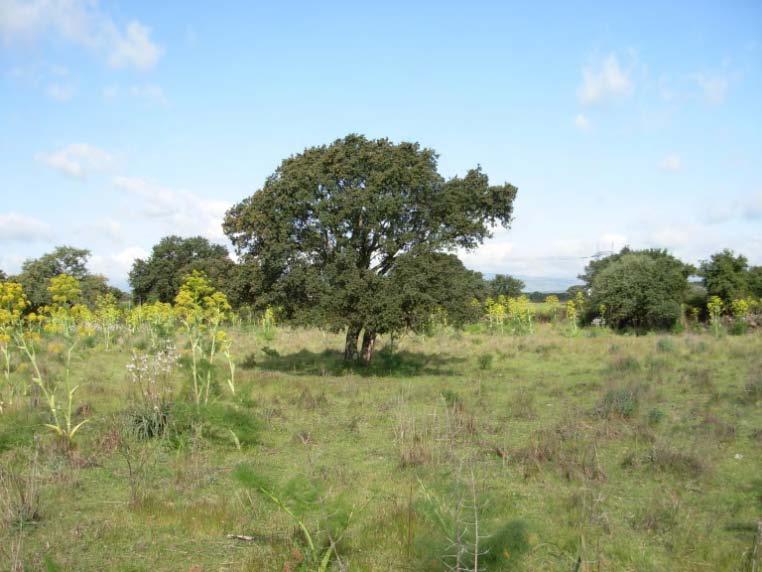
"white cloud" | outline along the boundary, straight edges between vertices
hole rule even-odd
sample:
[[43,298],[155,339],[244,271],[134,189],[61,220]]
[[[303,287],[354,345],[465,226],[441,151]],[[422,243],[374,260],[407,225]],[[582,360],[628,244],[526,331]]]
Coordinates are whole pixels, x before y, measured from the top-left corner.
[[713,205],[709,210],[704,213],[703,221],[708,224],[720,224],[738,220],[753,221],[762,220],[762,192],[757,192],[735,200],[726,200],[722,205]]
[[89,170],[101,170],[106,168],[113,162],[113,157],[108,153],[96,147],[82,143],[76,144],[71,144],[57,151],[47,154],[39,154],[37,158],[52,168],[73,177],[84,177]]
[[50,226],[47,224],[37,219],[12,212],[8,213],[0,213],[0,240],[14,240],[23,241],[46,240],[50,237]]
[[146,258],[150,253],[139,246],[131,246],[117,252],[108,254],[94,254],[88,262],[88,266],[93,272],[104,275],[112,281],[123,282],[128,274],[136,258]]
[[621,250],[623,247],[628,245],[628,239],[625,235],[614,233],[607,233],[599,236],[596,242],[596,249],[600,251],[611,251],[615,252]]
[[137,206],[141,214],[149,218],[166,222],[168,231],[183,234],[201,235],[213,240],[223,240],[224,236],[221,227],[225,212],[231,207],[229,202],[207,199],[188,191],[172,189],[155,184],[140,178],[124,177],[116,177],[113,182],[116,187],[138,199]]
[[69,84],[53,83],[47,86],[46,92],[47,96],[55,100],[63,102],[72,99],[75,93],[73,86]]
[[499,272],[510,260],[513,249],[513,245],[511,242],[499,240],[492,240],[485,243],[475,250],[470,251],[462,250],[457,253],[466,266],[488,272]]
[[694,80],[702,90],[703,96],[705,101],[712,104],[721,104],[726,98],[730,83],[729,79],[723,75],[715,74],[707,74],[700,73],[692,75]]
[[103,87],[102,94],[105,99],[114,100],[123,96],[137,98],[163,105],[168,102],[163,89],[160,85],[150,83],[143,84],[134,84],[128,87],[124,87],[114,84]]
[[105,238],[113,242],[121,242],[123,239],[123,230],[120,222],[109,218],[104,218],[92,224],[92,228],[101,238]]
[[160,85],[153,84],[143,84],[139,85],[133,85],[130,89],[130,94],[135,97],[151,100],[158,103],[166,103],[166,100],[164,92]]
[[131,21],[122,31],[110,17],[99,9],[97,0],[3,0],[0,4],[0,36],[7,45],[21,38],[30,39],[53,32],[65,40],[103,54],[111,66],[116,68],[133,67],[140,70],[153,68],[163,54],[163,48],[152,41],[149,28],[137,21]]
[[151,41],[149,28],[136,21],[132,21],[128,25],[124,34],[115,29],[113,33],[113,42],[109,59],[110,65],[115,68],[134,67],[140,70],[146,70],[154,67],[163,53],[163,49]]
[[597,104],[611,98],[629,95],[633,88],[629,73],[621,68],[616,54],[609,54],[598,66],[587,66],[583,68],[582,73],[583,78],[582,83],[578,90],[578,98],[581,103],[587,105]]
[[666,156],[659,164],[659,168],[664,171],[674,172],[678,171],[682,169],[682,161],[679,155],[673,153]]
[[582,131],[587,131],[590,127],[590,123],[587,117],[583,114],[577,114],[574,120],[574,124],[576,128]]

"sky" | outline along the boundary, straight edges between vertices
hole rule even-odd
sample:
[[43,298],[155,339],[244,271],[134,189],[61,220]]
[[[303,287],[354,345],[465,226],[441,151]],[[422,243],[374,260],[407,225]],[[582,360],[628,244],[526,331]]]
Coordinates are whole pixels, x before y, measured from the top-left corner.
[[227,208],[258,190],[284,157],[353,133],[419,143],[438,151],[440,173],[450,178],[480,164],[495,185],[508,181],[518,187],[514,222],[474,251],[459,253],[468,267],[484,272],[524,276],[529,285],[551,282],[571,284],[592,255],[624,246],[665,248],[693,264],[726,247],[746,255],[754,265],[762,262],[762,2],[743,2],[394,2],[184,2],[69,0],[0,0],[0,269],[17,273],[23,260],[64,244],[91,249],[90,267],[125,289],[130,266],[165,235],[200,236],[228,245],[220,224]]

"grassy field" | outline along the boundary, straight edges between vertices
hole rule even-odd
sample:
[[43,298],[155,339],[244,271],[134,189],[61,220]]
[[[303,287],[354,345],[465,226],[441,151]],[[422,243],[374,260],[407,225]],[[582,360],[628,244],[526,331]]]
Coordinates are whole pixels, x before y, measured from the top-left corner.
[[[758,334],[720,337],[692,334],[634,337],[587,329],[572,337],[546,324],[528,337],[493,336],[481,331],[402,337],[390,350],[387,338],[372,367],[346,368],[340,359],[343,337],[314,330],[279,329],[270,340],[255,331],[233,330],[239,390],[233,398],[223,382],[226,363],[219,363],[219,388],[210,405],[196,409],[187,396],[188,362],[183,358],[169,377],[175,392],[160,436],[139,439],[129,430],[141,416],[127,370],[136,342],[82,351],[75,358],[73,373],[79,384],[77,419],[91,418],[76,436],[76,449],[66,452],[42,425],[48,421],[44,407],[30,408],[28,399],[5,406],[0,418],[1,509],[0,568],[23,570],[318,570],[327,545],[335,544],[327,570],[442,570],[459,565],[462,570],[750,570],[762,512],[762,337]],[[305,533],[287,513],[257,488],[261,485],[298,516],[316,544],[313,562]],[[63,368],[55,346],[41,355],[42,366],[52,375]],[[11,379],[30,374],[18,366]]]

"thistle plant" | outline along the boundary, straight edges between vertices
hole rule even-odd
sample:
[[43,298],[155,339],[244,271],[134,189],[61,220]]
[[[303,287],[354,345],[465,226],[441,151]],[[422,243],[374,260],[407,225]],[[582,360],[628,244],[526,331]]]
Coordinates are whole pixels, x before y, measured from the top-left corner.
[[547,308],[552,322],[556,321],[559,312],[560,306],[560,302],[558,296],[554,295],[549,295],[545,297],[544,302]]
[[36,344],[40,341],[40,333],[30,330],[19,332],[15,338],[19,349],[26,355],[33,369],[33,383],[41,390],[51,415],[53,423],[44,425],[71,446],[76,433],[88,420],[73,425],[73,408],[74,396],[79,386],[71,384],[71,363],[73,354],[83,337],[92,334],[92,317],[87,307],[78,303],[81,292],[79,282],[73,277],[64,274],[51,278],[49,289],[54,304],[45,309],[46,317],[29,316],[30,326],[36,321],[42,321],[46,332],[60,335],[65,343],[65,369],[63,389],[66,404],[59,409],[58,394],[61,389],[55,380],[44,380],[37,362]]
[[504,301],[504,297],[499,297],[496,301],[489,296],[485,302],[485,308],[488,320],[490,330],[493,331],[500,330],[498,331],[503,334],[507,311]]
[[[319,572],[326,572],[334,559],[339,560],[339,545],[352,523],[356,507],[346,505],[341,497],[329,497],[317,483],[300,476],[293,477],[284,486],[278,486],[269,482],[246,465],[239,465],[232,475],[246,490],[249,502],[253,504],[252,492],[258,494],[274,504],[293,521],[300,531],[306,546],[305,564],[307,569]],[[319,511],[317,526],[310,527],[310,515]]]
[[268,306],[261,317],[259,323],[260,328],[264,339],[270,341],[274,338],[276,330],[276,318],[274,309],[270,306]]
[[232,353],[232,342],[231,340],[224,331],[219,331],[217,334],[222,352],[226,359],[228,366],[229,375],[228,376],[227,383],[232,395],[236,395],[236,386],[235,381],[236,365]]
[[712,326],[713,332],[716,337],[719,337],[721,332],[721,317],[724,306],[722,299],[717,296],[711,296],[707,304],[707,308],[709,315],[710,325]]
[[119,329],[121,318],[121,313],[116,298],[111,292],[98,297],[96,301],[96,306],[94,314],[94,319],[97,329],[103,337],[104,346],[107,351],[110,347],[116,333]]
[[568,300],[565,305],[565,314],[569,329],[571,335],[576,335],[578,332],[578,318],[577,307],[576,303],[572,300]]
[[[231,314],[231,308],[225,295],[213,288],[202,273],[195,271],[185,279],[175,300],[175,312],[184,328],[191,348],[191,365],[193,396],[197,406],[208,403],[212,378],[212,366],[218,347],[220,326]],[[204,380],[199,374],[199,364],[201,359],[206,359],[209,365]]]
[[578,315],[584,312],[587,302],[585,295],[580,289],[576,293],[574,301]]
[[3,372],[6,383],[10,383],[11,357],[11,343],[14,336],[22,326],[22,316],[24,311],[29,305],[22,288],[21,284],[13,282],[0,282],[0,352],[2,353],[4,365]]
[[515,298],[507,298],[504,303],[507,308],[507,314],[510,324],[513,335],[524,335],[533,333],[533,308],[531,303],[527,297],[523,295]]
[[173,336],[175,329],[175,314],[171,305],[167,303],[157,301],[155,302],[143,305],[143,312],[144,324],[147,328],[151,343],[151,347],[155,349],[160,347],[160,341],[168,339]]

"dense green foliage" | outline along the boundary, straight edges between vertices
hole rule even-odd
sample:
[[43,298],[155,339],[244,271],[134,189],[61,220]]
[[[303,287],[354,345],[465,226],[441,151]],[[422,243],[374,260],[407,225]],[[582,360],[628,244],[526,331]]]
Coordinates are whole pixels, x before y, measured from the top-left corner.
[[702,262],[699,269],[699,273],[710,296],[717,296],[727,303],[735,299],[747,296],[750,292],[750,278],[748,270],[748,260],[742,255],[736,255],[731,251],[727,249],[712,255],[710,259]]
[[496,274],[492,279],[487,281],[487,295],[494,298],[501,296],[508,297],[518,297],[523,293],[525,286],[524,282],[517,278],[502,274]]
[[671,328],[681,317],[681,304],[688,286],[687,278],[692,270],[678,260],[666,254],[652,255],[640,253],[626,253],[597,268],[592,280],[588,315],[600,315],[605,319],[607,324],[616,329],[633,328],[640,330]]
[[[378,316],[377,311],[395,312],[397,295],[387,285],[401,257],[425,256],[457,247],[473,248],[487,238],[495,224],[509,225],[517,188],[510,185],[491,186],[479,168],[470,170],[463,178],[444,179],[437,171],[437,154],[414,143],[395,144],[386,139],[369,140],[359,135],[350,135],[327,146],[313,147],[283,161],[258,192],[233,207],[227,214],[223,228],[245,263],[255,266],[270,303],[281,306],[291,315],[304,310],[328,324],[347,329],[345,356],[351,360],[357,353],[357,338],[364,329],[363,356],[367,361],[371,356],[378,325],[385,328],[399,322],[399,316]],[[423,263],[431,271],[437,266]],[[428,286],[418,280],[421,289]]]
[[749,284],[749,288],[750,294],[758,298],[762,298],[762,266],[753,266],[755,267],[750,267],[748,276]]
[[686,278],[695,272],[695,268],[693,266],[680,262],[666,250],[653,248],[638,250],[625,246],[621,251],[602,258],[592,259],[585,268],[583,273],[577,277],[583,281],[586,288],[592,288],[595,278],[599,274],[607,267],[625,256],[632,254],[637,254],[649,257],[655,260],[664,259],[669,261],[668,267],[674,264],[678,263],[682,265]]
[[207,239],[199,236],[187,238],[176,236],[167,236],[153,247],[151,254],[146,260],[138,259],[134,262],[129,277],[134,299],[138,302],[153,301],[172,302],[177,294],[184,278],[195,270],[204,272],[215,287],[224,291],[234,283],[235,266],[224,246],[210,243]]
[[51,304],[51,297],[48,289],[49,279],[64,274],[74,277],[79,281],[84,301],[92,305],[99,295],[108,293],[119,294],[119,291],[109,286],[104,276],[90,273],[86,265],[91,251],[67,246],[59,246],[52,251],[36,259],[29,259],[24,261],[20,274],[11,279],[22,284],[32,309]]

